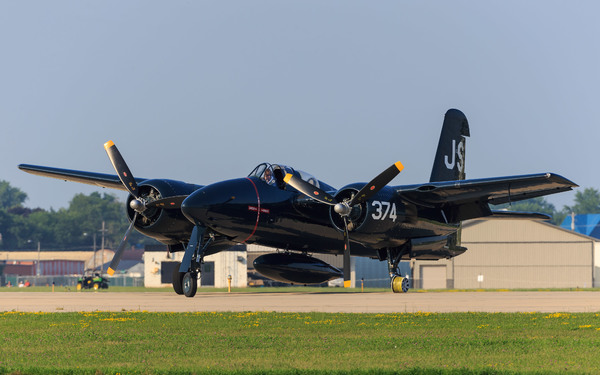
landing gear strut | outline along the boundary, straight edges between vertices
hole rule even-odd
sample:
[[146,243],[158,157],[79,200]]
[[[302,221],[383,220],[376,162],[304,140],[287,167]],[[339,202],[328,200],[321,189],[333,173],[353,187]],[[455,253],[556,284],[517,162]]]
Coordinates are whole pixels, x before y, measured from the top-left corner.
[[203,244],[204,235],[206,228],[197,224],[194,228],[179,269],[173,274],[173,286],[176,293],[185,295],[187,297],[194,297],[197,291],[197,281],[201,272],[201,268],[205,251],[213,240],[214,236],[211,232],[207,241]]
[[391,280],[391,288],[394,293],[406,293],[409,288],[409,280],[408,275],[403,276],[401,275],[398,267],[401,259],[403,255],[407,252],[405,248],[402,249],[393,253],[391,249],[387,248],[387,253],[388,267]]

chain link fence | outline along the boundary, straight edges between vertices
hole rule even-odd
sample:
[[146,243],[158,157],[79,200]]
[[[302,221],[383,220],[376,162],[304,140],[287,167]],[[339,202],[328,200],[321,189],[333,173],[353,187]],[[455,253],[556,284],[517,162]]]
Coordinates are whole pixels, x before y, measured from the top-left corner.
[[[10,285],[16,287],[22,284],[23,286],[27,284],[31,286],[44,286],[69,287],[76,288],[80,276],[19,276],[3,275],[0,279],[0,286],[4,287]],[[144,277],[133,277],[121,275],[115,275],[109,278],[109,286],[144,287]]]

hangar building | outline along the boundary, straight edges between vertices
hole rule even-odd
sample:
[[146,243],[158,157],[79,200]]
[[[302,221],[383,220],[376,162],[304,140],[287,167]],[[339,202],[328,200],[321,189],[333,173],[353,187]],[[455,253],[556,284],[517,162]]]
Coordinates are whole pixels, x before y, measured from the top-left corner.
[[541,221],[505,219],[475,220],[463,223],[462,234],[462,245],[469,249],[463,254],[450,260],[430,261],[415,261],[411,265],[414,287],[425,289],[450,288],[460,289],[495,288],[585,288],[600,286],[600,240]]
[[[246,287],[248,282],[247,273],[247,258],[245,245],[236,245],[227,250],[214,254],[205,257],[199,282],[199,287],[209,287],[224,288],[228,286],[228,277],[231,276],[231,287]],[[144,261],[144,285],[147,287],[171,287],[173,268],[179,265],[183,258],[184,252],[178,252],[170,254],[166,251],[166,247],[158,246],[155,248],[147,248],[144,253],[143,257]]]

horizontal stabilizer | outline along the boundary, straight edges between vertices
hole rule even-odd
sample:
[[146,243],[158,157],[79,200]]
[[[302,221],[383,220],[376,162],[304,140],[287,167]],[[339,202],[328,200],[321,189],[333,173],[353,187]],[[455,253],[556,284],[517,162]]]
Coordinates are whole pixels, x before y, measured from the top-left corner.
[[551,220],[551,216],[542,213],[528,212],[523,212],[500,210],[492,210],[492,216],[485,217],[488,219],[515,219],[538,220],[543,220],[541,221]]

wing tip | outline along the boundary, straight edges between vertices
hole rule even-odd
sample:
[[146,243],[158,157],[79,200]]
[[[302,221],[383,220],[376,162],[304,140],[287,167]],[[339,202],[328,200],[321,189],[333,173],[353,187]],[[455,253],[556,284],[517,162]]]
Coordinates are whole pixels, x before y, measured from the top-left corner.
[[578,184],[563,176],[555,173],[547,172],[544,176],[548,179],[555,179],[571,188],[575,188],[580,187]]

